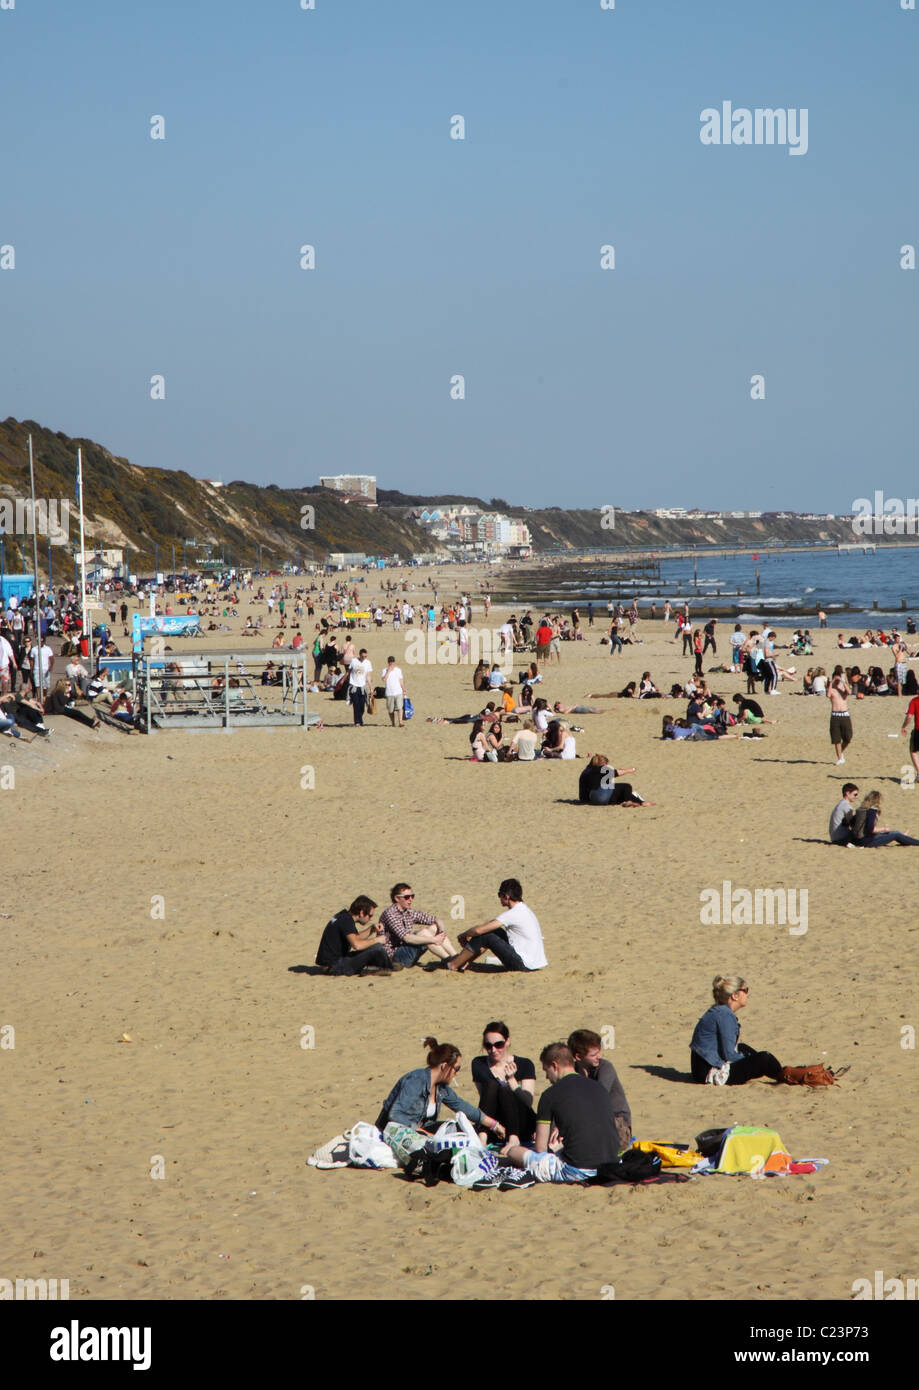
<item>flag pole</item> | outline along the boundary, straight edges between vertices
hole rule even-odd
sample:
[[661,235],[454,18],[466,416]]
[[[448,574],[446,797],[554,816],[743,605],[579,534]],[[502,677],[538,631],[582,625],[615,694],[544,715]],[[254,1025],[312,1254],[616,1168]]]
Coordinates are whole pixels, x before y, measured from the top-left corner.
[[85,566],[85,548],[83,492],[82,457],[82,449],[78,447],[77,488],[78,494],[80,529],[80,569],[81,613],[83,625],[83,632],[87,635],[88,643],[88,652],[91,676],[95,674],[93,664],[92,623],[87,621]]
[[[33,613],[36,631],[36,663],[38,670],[38,699],[41,704],[44,699],[44,680],[42,650],[41,611],[39,596],[38,557],[33,445],[31,432],[28,438],[29,450],[31,505],[31,517],[33,540],[33,565],[34,573],[33,586],[34,604]],[[35,682],[35,671],[33,670],[33,686]]]

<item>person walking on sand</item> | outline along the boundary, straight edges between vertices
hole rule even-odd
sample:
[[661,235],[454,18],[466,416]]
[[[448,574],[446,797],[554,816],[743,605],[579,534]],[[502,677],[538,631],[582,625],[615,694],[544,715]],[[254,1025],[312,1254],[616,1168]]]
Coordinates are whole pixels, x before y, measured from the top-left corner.
[[891,649],[891,654],[895,663],[895,694],[899,697],[902,693],[902,686],[905,684],[908,672],[908,649],[897,634],[897,638]]
[[349,667],[349,692],[353,713],[353,722],[355,727],[363,727],[363,716],[366,705],[368,690],[368,682],[372,675],[372,665],[368,659],[366,649],[361,648],[358,657],[352,660]]
[[919,775],[919,695],[911,700],[906,712],[899,735],[904,736],[908,732],[909,720],[913,718],[913,729],[911,734],[909,747],[912,763],[917,775]]
[[842,765],[845,761],[845,749],[850,745],[853,736],[850,713],[847,703],[851,688],[841,666],[836,666],[826,694],[831,703],[830,738],[837,754],[836,765]]
[[389,656],[387,660],[387,666],[384,672],[384,690],[387,710],[393,727],[404,727],[403,715],[404,699],[405,695],[403,674],[400,668],[396,665],[394,656]]

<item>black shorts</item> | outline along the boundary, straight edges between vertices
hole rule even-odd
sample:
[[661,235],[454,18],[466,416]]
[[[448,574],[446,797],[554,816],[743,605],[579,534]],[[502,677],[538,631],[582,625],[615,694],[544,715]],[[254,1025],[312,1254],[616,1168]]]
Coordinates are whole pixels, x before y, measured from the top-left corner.
[[850,714],[833,713],[830,720],[830,740],[834,745],[839,744],[845,747],[853,740],[852,727]]
[[910,736],[909,750],[911,753],[915,752],[919,752],[919,730],[914,729]]

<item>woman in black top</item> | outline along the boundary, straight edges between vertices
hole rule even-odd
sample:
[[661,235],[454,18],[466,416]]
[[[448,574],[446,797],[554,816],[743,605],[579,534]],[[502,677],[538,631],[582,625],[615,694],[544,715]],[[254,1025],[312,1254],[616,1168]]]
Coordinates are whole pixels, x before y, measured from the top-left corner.
[[62,679],[57,682],[54,688],[46,698],[44,703],[45,713],[52,715],[64,715],[91,728],[98,728],[100,723],[99,718],[94,718],[75,708],[68,683]]
[[509,1028],[499,1020],[487,1024],[483,1031],[484,1056],[474,1058],[471,1065],[471,1077],[479,1092],[480,1108],[487,1114],[493,1116],[505,1127],[509,1142],[513,1142],[511,1136],[515,1135],[523,1142],[529,1142],[535,1135],[536,1120],[534,1107],[535,1085],[535,1069],[532,1060],[515,1055],[509,1047]]
[[630,783],[616,783],[615,778],[622,772],[635,772],[633,767],[620,769],[610,768],[607,756],[598,754],[591,758],[579,776],[579,802],[597,805],[614,805],[637,806],[652,804],[644,801],[633,789]]

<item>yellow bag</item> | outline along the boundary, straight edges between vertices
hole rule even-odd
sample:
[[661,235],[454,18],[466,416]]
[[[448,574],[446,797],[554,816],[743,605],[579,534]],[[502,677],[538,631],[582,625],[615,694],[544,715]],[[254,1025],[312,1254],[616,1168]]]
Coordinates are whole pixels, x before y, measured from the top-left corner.
[[703,1155],[691,1149],[685,1150],[672,1145],[655,1141],[647,1141],[633,1140],[632,1148],[644,1153],[656,1154],[661,1158],[661,1168],[691,1168],[697,1163],[702,1161]]

